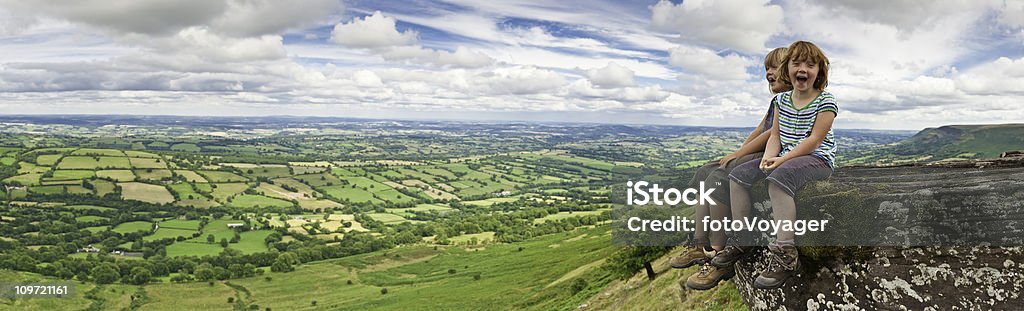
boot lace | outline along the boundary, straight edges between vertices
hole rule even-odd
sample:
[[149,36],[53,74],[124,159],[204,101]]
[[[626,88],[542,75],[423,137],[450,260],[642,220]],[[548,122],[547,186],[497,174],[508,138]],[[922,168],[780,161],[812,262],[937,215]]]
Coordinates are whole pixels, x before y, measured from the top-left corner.
[[709,275],[712,269],[711,265],[707,263],[700,265],[700,267],[698,271],[698,275],[703,277]]
[[768,269],[768,271],[776,272],[781,271],[788,271],[795,270],[791,263],[787,263],[787,255],[783,253],[778,253],[772,249]]

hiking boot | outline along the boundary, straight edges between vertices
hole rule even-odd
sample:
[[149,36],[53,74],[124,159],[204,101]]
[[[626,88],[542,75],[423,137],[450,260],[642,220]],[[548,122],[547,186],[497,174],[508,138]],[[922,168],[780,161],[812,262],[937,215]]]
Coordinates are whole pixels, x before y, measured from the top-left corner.
[[721,281],[730,279],[736,274],[733,266],[721,268],[705,263],[699,267],[701,268],[695,273],[686,279],[685,287],[696,290],[707,290],[715,287]]
[[716,267],[722,268],[725,267],[731,267],[734,263],[748,255],[751,247],[745,247],[728,245],[721,251],[720,251],[710,260],[710,264]]
[[800,267],[798,252],[795,246],[791,245],[777,246],[779,245],[769,245],[770,256],[769,256],[769,267],[759,275],[755,280],[753,286],[759,289],[773,289],[781,287],[788,279],[797,273]]
[[707,261],[708,258],[702,246],[689,246],[682,250],[684,251],[670,260],[670,267],[680,269],[689,267],[695,264],[702,264]]

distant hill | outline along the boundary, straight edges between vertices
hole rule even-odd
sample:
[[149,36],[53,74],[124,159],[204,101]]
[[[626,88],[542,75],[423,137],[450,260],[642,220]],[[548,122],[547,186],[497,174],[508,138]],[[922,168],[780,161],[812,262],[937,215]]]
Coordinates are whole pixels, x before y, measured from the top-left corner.
[[983,158],[998,157],[1001,152],[1024,149],[1024,124],[1003,124],[1001,125],[953,125],[936,128],[928,128],[909,138],[898,143],[894,151],[901,155],[910,155],[931,154],[937,157],[954,157]]
[[929,162],[956,159],[974,159],[999,157],[1002,152],[1013,150],[1024,150],[1024,124],[1000,124],[996,125],[951,125],[925,129],[910,137],[895,143],[877,148],[859,157],[842,163],[843,165],[858,164],[897,164],[915,162]]

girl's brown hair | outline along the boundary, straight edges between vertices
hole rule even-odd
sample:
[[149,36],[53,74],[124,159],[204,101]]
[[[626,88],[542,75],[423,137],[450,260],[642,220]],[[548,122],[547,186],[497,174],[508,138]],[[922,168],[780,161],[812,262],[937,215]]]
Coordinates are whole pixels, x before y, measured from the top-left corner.
[[813,87],[818,90],[823,90],[827,87],[828,83],[829,60],[821,50],[817,46],[810,42],[804,41],[797,41],[788,46],[788,51],[782,61],[782,65],[780,69],[780,79],[787,83],[792,84],[789,77],[788,63],[793,60],[809,61],[817,63],[818,71]]
[[788,48],[784,47],[780,47],[774,49],[767,54],[764,59],[764,67],[767,69],[778,67],[784,64],[783,60],[787,53]]

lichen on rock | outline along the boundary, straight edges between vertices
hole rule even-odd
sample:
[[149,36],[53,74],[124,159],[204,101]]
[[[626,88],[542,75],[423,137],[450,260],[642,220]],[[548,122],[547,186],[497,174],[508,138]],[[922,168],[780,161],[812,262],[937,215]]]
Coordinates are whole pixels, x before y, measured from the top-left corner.
[[[767,251],[762,247],[737,264],[734,281],[747,306],[754,310],[879,310],[991,310],[1020,309],[1024,287],[1024,237],[1022,233],[1024,213],[1024,166],[1021,162],[987,163],[984,168],[964,163],[947,166],[922,166],[882,168],[866,167],[840,168],[830,180],[809,186],[797,196],[798,218],[831,217],[830,233],[797,237],[803,269],[780,289],[761,290],[752,287],[753,280],[767,265]],[[770,205],[763,191],[755,191],[755,215],[770,212]],[[769,238],[761,235],[761,243]]]

